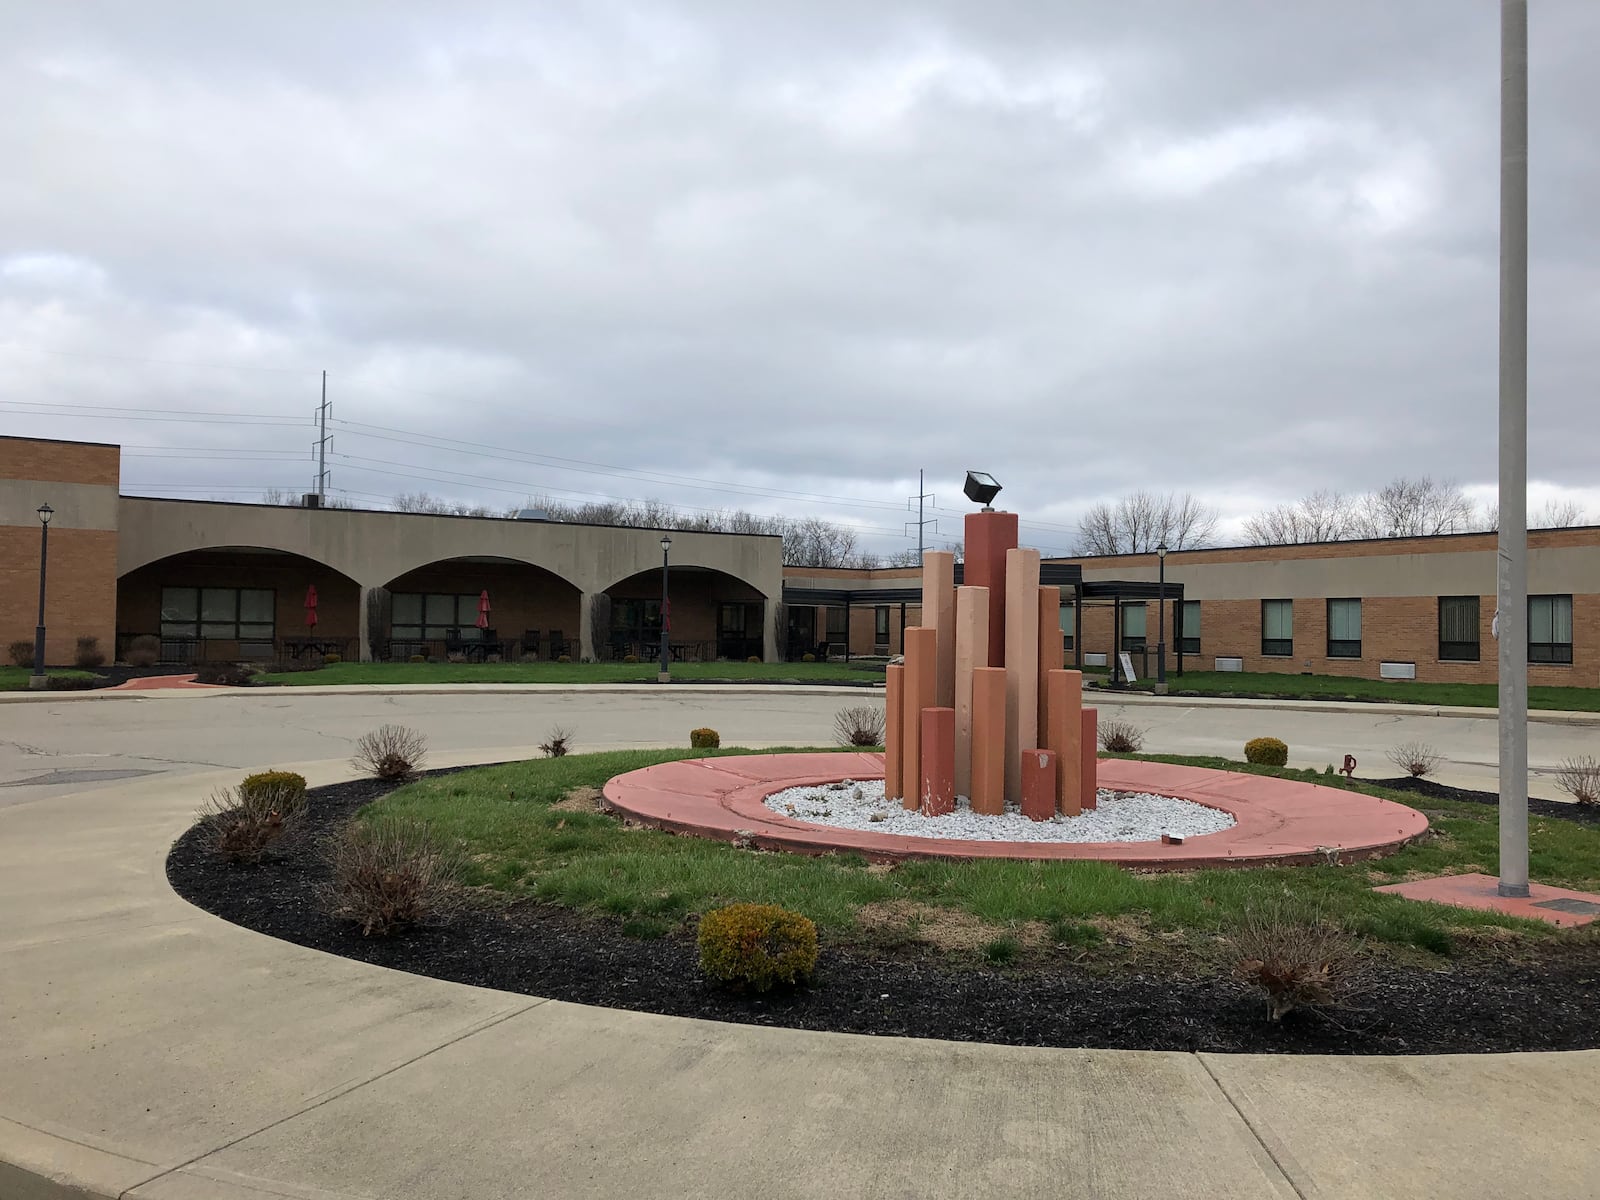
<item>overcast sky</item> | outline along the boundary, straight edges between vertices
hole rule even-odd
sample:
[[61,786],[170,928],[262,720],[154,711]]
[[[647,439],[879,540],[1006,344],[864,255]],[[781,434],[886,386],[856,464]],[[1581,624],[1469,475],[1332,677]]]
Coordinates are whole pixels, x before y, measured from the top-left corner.
[[[311,422],[324,370],[336,422],[331,481],[364,505],[414,490],[501,506],[534,497],[645,497],[851,520],[881,549],[904,548],[905,504],[922,467],[945,515],[934,542],[958,534],[963,469],[992,471],[1034,545],[1065,551],[1082,508],[1141,485],[1192,490],[1237,520],[1317,488],[1365,490],[1401,473],[1452,477],[1492,498],[1496,459],[1499,5],[1490,0],[838,3],[240,3],[0,3],[0,432],[123,442],[125,492],[240,498],[311,485]],[[1533,500],[1574,497],[1600,520],[1600,173],[1594,126],[1600,107],[1600,2],[1533,0],[1532,25],[1530,470]]]

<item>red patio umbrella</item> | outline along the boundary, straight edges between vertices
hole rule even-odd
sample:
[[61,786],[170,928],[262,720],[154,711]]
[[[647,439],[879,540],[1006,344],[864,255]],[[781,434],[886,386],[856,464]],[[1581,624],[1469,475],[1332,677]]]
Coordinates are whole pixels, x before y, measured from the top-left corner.
[[314,584],[308,586],[307,594],[304,602],[305,614],[305,623],[308,629],[314,628],[318,623],[318,615],[317,611],[318,599],[317,592]]
[[483,590],[480,595],[478,609],[478,615],[476,624],[479,629],[488,629],[491,607],[487,590]]

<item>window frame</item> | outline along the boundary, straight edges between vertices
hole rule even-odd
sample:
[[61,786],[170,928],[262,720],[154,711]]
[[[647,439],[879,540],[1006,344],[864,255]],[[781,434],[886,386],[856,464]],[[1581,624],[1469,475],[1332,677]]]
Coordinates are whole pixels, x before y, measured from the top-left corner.
[[[470,593],[408,592],[394,593],[390,600],[390,640],[403,642],[464,641],[481,639],[484,631],[477,626],[478,606],[482,590]],[[417,600],[416,621],[396,620],[394,612],[395,602]]]
[[[1141,653],[1148,649],[1148,609],[1143,601],[1120,604],[1122,631],[1120,650],[1128,652]],[[1142,626],[1140,633],[1134,634],[1128,633],[1128,617],[1133,612],[1138,612]]]
[[874,607],[874,628],[875,640],[880,643],[887,643],[890,639],[890,605],[879,605]]
[[1058,613],[1058,627],[1062,635],[1064,652],[1075,650],[1076,608],[1075,603],[1065,603],[1060,606]]
[[[164,640],[207,640],[274,644],[277,636],[277,589],[268,587],[189,585],[162,585],[160,589],[159,636]],[[192,618],[168,619],[168,593],[187,593],[192,600]],[[265,596],[269,620],[246,619],[244,611],[246,593]],[[227,614],[219,616],[217,607],[208,607],[208,592],[214,602],[218,596],[226,596]],[[220,632],[214,632],[219,627],[226,627]]]
[[[1200,631],[1202,615],[1201,600],[1184,600],[1180,602],[1178,621],[1179,627],[1178,640],[1180,653],[1186,655],[1193,654],[1198,656],[1201,652],[1202,637]],[[1194,625],[1197,632],[1192,637],[1187,633],[1190,605],[1195,615]]]
[[[1293,616],[1294,599],[1273,598],[1262,600],[1260,610],[1261,656],[1273,658],[1290,658],[1294,657]],[[1288,624],[1289,638],[1268,638],[1268,605],[1288,605]]]
[[[1481,662],[1481,598],[1475,595],[1438,596],[1438,658],[1440,662]],[[1470,601],[1472,606],[1472,629],[1475,636],[1471,643],[1461,640],[1446,640],[1445,613],[1447,603]],[[1463,648],[1470,646],[1470,656]]]
[[[1573,594],[1542,594],[1528,596],[1527,631],[1527,661],[1530,666],[1571,666],[1573,661]],[[1533,637],[1534,629],[1533,610],[1536,602],[1548,602],[1552,603],[1551,632],[1555,632],[1555,615],[1560,607],[1556,602],[1565,601],[1565,623],[1567,637],[1565,641],[1534,642]]]
[[[1362,658],[1362,640],[1359,635],[1362,623],[1362,600],[1358,597],[1341,597],[1326,599],[1326,657],[1331,659],[1358,660]],[[1335,639],[1334,634],[1334,605],[1355,604],[1357,638]]]

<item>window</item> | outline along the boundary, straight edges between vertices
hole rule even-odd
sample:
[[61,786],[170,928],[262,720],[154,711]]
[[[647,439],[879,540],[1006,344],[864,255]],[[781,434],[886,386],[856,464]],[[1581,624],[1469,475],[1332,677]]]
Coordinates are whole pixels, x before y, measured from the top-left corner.
[[1530,596],[1528,600],[1528,662],[1538,664],[1570,664],[1572,660],[1572,595],[1550,595],[1546,596]]
[[443,640],[452,638],[477,639],[483,632],[477,628],[479,593],[449,594],[395,593],[392,598],[391,621],[391,637],[400,641]]
[[1059,610],[1059,627],[1062,634],[1064,650],[1073,650],[1075,637],[1075,604],[1064,604]]
[[1479,597],[1474,596],[1439,597],[1439,659],[1445,661],[1476,662],[1480,660],[1480,620]]
[[1181,652],[1185,654],[1199,654],[1201,650],[1201,601],[1183,601],[1181,612]]
[[1327,656],[1331,658],[1361,658],[1361,616],[1362,604],[1360,599],[1328,599],[1327,604]]
[[888,606],[875,606],[875,622],[874,629],[876,642],[885,644],[889,642],[890,635],[890,610]]
[[1262,600],[1262,656],[1292,657],[1293,651],[1293,602],[1289,600]]
[[827,641],[831,644],[845,645],[848,635],[848,614],[846,609],[842,607],[829,607],[826,626],[827,632]]
[[747,631],[748,606],[742,603],[726,603],[719,606],[719,633],[743,637]]
[[272,641],[275,634],[275,592],[270,589],[163,587],[161,602],[161,637],[166,638],[205,638],[246,641]]
[[1147,631],[1146,606],[1142,603],[1122,605],[1122,650],[1137,652],[1145,650]]

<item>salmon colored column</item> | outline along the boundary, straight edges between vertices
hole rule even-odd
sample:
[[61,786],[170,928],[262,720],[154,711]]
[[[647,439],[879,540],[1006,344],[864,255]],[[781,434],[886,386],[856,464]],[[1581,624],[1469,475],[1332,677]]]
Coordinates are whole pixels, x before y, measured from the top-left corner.
[[1057,757],[1054,752],[1044,749],[1029,749],[1024,751],[1021,760],[1022,797],[1021,808],[1023,815],[1035,821],[1049,820],[1055,815],[1057,784]]
[[934,627],[938,636],[937,656],[936,703],[942,707],[953,707],[955,690],[956,625],[955,616],[954,554],[949,551],[925,551],[923,561],[922,600],[922,625]]
[[930,627],[912,627],[905,631],[903,688],[901,697],[903,742],[901,752],[902,789],[900,794],[905,809],[916,809],[919,803],[921,779],[920,742],[922,708],[936,707],[935,700],[937,661],[937,631]]
[[1008,803],[1020,806],[1022,751],[1039,745],[1038,718],[1039,695],[1038,602],[1040,554],[1036,549],[1014,549],[1006,553],[1006,670],[1007,674],[1005,792]]
[[974,812],[992,815],[1002,814],[1005,810],[1004,783],[1006,671],[1003,667],[974,667],[973,674],[973,734],[971,752],[971,807]]
[[1048,678],[1051,671],[1064,668],[1064,653],[1060,627],[1060,592],[1058,588],[1041,586],[1039,590],[1039,650],[1038,657],[1039,665],[1038,744],[1053,749],[1049,744],[1047,731],[1050,727]]
[[924,816],[938,816],[950,813],[954,810],[955,732],[955,709],[947,707],[932,707],[921,710],[921,761],[922,765],[920,787],[921,809]]
[[1097,710],[1093,708],[1082,708],[1081,715],[1080,805],[1083,810],[1093,810],[1097,808],[1097,785],[1098,745]]
[[955,783],[957,794],[972,799],[973,669],[988,666],[988,638],[989,590],[981,587],[963,586],[956,590],[956,655],[954,708],[956,712],[956,758]]
[[904,732],[902,703],[903,699],[904,666],[899,664],[892,664],[886,667],[885,700],[885,796],[891,800],[900,798],[903,787],[903,774],[902,761]]
[[988,666],[1005,666],[1006,552],[1018,546],[1018,515],[1006,512],[967,513],[964,528],[964,584],[989,588],[990,605]]
[[1058,754],[1057,785],[1057,805],[1060,812],[1071,817],[1081,812],[1082,685],[1081,671],[1059,669],[1049,672],[1046,683],[1049,699],[1049,721],[1043,743]]

